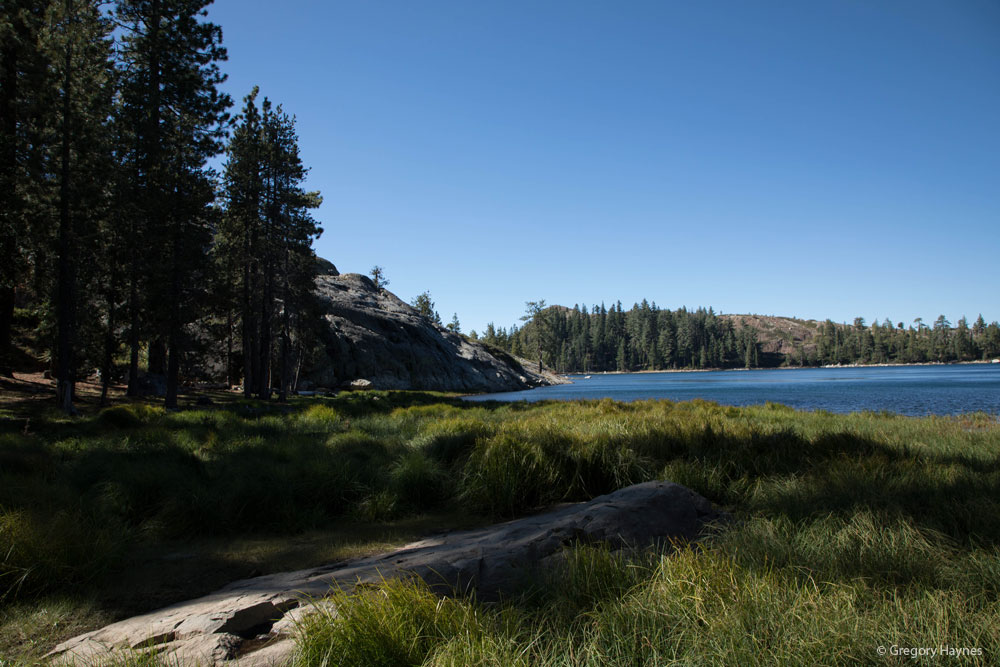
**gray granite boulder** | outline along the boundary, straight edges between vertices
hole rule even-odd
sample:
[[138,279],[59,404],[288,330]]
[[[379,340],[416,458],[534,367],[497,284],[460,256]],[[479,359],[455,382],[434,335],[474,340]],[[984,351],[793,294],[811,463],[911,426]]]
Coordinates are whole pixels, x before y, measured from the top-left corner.
[[323,274],[316,278],[316,289],[325,322],[322,353],[303,370],[303,377],[312,385],[323,387],[345,387],[358,380],[367,380],[374,389],[402,389],[465,392],[495,392],[516,390],[565,382],[551,373],[538,373],[508,354],[462,336],[434,323],[387,290],[378,288],[368,277],[358,274]]
[[116,650],[155,651],[171,663],[215,665],[237,660],[242,665],[285,664],[295,651],[292,636],[296,619],[314,608],[334,588],[349,590],[361,583],[377,583],[387,577],[417,575],[442,592],[475,589],[480,599],[489,600],[516,590],[528,575],[560,555],[565,546],[581,542],[609,544],[612,548],[636,547],[678,539],[691,541],[703,533],[707,524],[726,518],[705,499],[683,486],[668,482],[651,482],[635,485],[587,502],[565,505],[552,511],[480,529],[450,533],[432,537],[384,555],[298,571],[275,574],[237,581],[210,595],[116,623],[61,643],[48,656],[59,664],[91,665],[102,663]]

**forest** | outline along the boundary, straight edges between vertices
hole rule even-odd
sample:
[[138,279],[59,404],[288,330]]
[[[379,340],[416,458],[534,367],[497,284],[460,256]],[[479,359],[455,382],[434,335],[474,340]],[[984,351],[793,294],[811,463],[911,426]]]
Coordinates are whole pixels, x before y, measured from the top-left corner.
[[[205,348],[226,349],[228,381],[242,379],[245,396],[286,395],[293,361],[309,339],[312,286],[317,266],[311,243],[322,231],[310,213],[322,203],[319,193],[302,189],[307,170],[300,158],[293,116],[254,89],[249,91],[238,114],[231,116],[232,99],[220,89],[226,57],[221,28],[205,19],[210,0],[119,0],[112,4],[95,0],[15,0],[5,3],[0,30],[0,257],[0,370],[5,376],[25,364],[23,349],[31,347],[53,372],[60,408],[72,414],[75,382],[97,370],[103,384],[101,404],[107,401],[109,383],[128,380],[128,396],[139,395],[144,374],[165,378],[165,406],[176,407],[179,383]],[[225,154],[222,174],[210,166],[211,158]],[[15,346],[17,332],[30,332],[30,340]]]
[[801,322],[812,333],[807,340],[792,341],[793,351],[788,354],[764,354],[760,330],[739,316],[719,316],[710,308],[664,310],[645,300],[625,312],[620,301],[610,307],[545,307],[545,302],[529,302],[524,326],[507,329],[488,324],[481,340],[515,355],[535,359],[559,372],[641,371],[675,369],[746,368],[780,365],[810,366],[846,364],[954,362],[991,359],[1000,355],[1000,326],[996,321],[987,325],[981,314],[971,326],[964,316],[954,327],[942,314],[930,327],[919,318],[909,328],[888,319],[868,326],[862,318],[856,318],[852,324]]

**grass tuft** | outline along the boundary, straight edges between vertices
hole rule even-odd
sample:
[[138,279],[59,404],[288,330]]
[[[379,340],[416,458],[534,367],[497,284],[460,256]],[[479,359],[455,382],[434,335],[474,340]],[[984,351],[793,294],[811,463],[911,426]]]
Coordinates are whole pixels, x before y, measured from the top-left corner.
[[451,640],[460,637],[474,640],[486,633],[481,623],[482,613],[475,604],[437,596],[420,579],[396,579],[383,581],[378,587],[362,587],[355,593],[336,592],[301,622],[296,664],[308,665],[391,667],[422,664],[431,653]]

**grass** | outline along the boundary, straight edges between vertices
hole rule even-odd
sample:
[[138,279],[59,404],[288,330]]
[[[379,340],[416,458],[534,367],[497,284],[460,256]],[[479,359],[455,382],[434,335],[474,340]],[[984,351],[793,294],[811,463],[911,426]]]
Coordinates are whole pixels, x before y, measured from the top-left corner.
[[[145,404],[125,404],[70,420],[37,409],[28,416],[3,405],[0,440],[0,656],[32,661],[59,638],[40,639],[55,627],[62,637],[147,608],[211,590],[228,578],[309,565],[382,549],[439,528],[512,517],[554,502],[584,500],[635,482],[666,478],[689,486],[737,515],[736,525],[698,548],[625,557],[584,546],[569,551],[561,569],[518,598],[491,607],[466,598],[440,600],[418,582],[387,582],[384,588],[337,594],[338,615],[318,613],[303,626],[299,663],[344,664],[517,664],[864,663],[877,661],[877,646],[967,646],[988,651],[982,665],[994,661],[1000,649],[1000,426],[992,415],[911,418],[879,413],[798,412],[775,404],[734,409],[706,402],[467,403],[440,394],[361,392],[278,405],[219,398],[216,406],[169,413]],[[171,590],[169,582],[199,570],[208,574],[190,589]],[[160,572],[142,593],[129,594],[148,572]],[[320,542],[336,532],[339,546],[327,550]]]
[[300,629],[298,665],[465,665],[868,664],[880,662],[878,647],[966,647],[984,652],[967,660],[970,664],[993,664],[1000,641],[1000,615],[995,604],[972,592],[903,587],[892,589],[862,578],[822,578],[818,573],[780,566],[736,550],[748,536],[726,537],[705,549],[627,558],[593,547],[576,547],[538,590],[500,606],[485,606],[472,599],[439,599],[419,582],[389,581],[382,588],[335,596],[338,616],[325,609],[306,619]]

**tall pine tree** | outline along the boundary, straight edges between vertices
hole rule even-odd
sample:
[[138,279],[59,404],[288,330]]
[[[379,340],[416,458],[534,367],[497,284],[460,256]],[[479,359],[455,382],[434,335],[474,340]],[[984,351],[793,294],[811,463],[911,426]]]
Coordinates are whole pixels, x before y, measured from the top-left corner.
[[[220,27],[203,20],[209,0],[117,0],[117,19],[125,30],[122,51],[124,113],[134,128],[135,147],[132,160],[139,213],[129,233],[131,246],[150,249],[148,257],[135,257],[129,267],[130,355],[129,392],[136,392],[141,326],[145,324],[154,349],[165,339],[167,354],[165,405],[176,408],[180,358],[185,346],[184,327],[191,319],[192,296],[206,268],[209,239],[208,218],[214,192],[206,161],[221,150],[230,99],[217,88],[225,79],[217,64],[226,58]],[[141,316],[145,310],[149,315],[144,323]]]
[[322,231],[308,212],[322,203],[318,192],[305,192],[302,186],[307,172],[300,159],[293,119],[265,98],[259,108],[256,102],[259,91],[255,88],[244,100],[244,105],[228,148],[224,176],[226,207],[216,245],[218,262],[227,281],[240,287],[231,294],[232,302],[226,310],[239,313],[245,396],[268,398],[273,384],[272,361],[277,360],[276,376],[279,398],[285,397],[292,383],[292,357],[301,360],[309,319],[304,314],[310,311],[316,263],[310,244]]
[[39,230],[44,228],[42,202],[46,199],[44,162],[47,109],[52,103],[49,63],[43,44],[42,34],[51,0],[4,0],[0,21],[0,258],[0,350],[0,374],[11,375],[13,370],[12,325],[18,293],[28,285],[36,259],[44,252],[44,243],[37,238]]
[[82,262],[83,255],[92,259],[102,246],[97,241],[101,219],[108,216],[109,191],[107,181],[112,172],[109,118],[113,91],[113,67],[111,60],[110,22],[103,16],[97,0],[57,0],[49,7],[44,35],[54,93],[51,140],[48,164],[54,190],[55,232],[52,245],[54,261],[52,287],[57,336],[55,351],[58,402],[65,413],[73,412],[73,396],[81,354],[81,330],[94,325],[93,309],[83,307],[92,301],[93,293],[89,288],[95,275],[93,261]]

